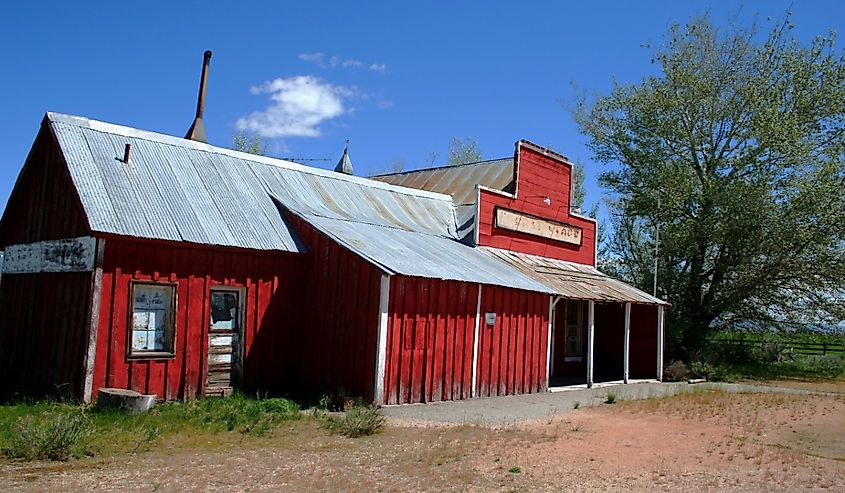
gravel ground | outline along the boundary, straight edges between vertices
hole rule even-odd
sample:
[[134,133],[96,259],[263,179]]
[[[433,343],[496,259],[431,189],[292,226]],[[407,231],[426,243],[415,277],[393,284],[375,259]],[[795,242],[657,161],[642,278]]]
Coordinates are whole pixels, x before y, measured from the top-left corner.
[[590,389],[574,388],[558,392],[485,398],[424,404],[389,406],[384,408],[384,414],[398,421],[427,423],[471,424],[486,426],[505,426],[527,421],[540,420],[572,411],[576,407],[583,408],[596,406],[605,402],[609,393],[613,393],[618,401],[624,401],[666,397],[686,393],[708,390],[718,390],[734,393],[772,393],[807,394],[820,393],[812,388],[794,388],[745,384],[707,383],[696,384],[643,382],[625,385],[599,384]]
[[[712,386],[696,386],[694,392],[683,386],[663,384],[659,392],[678,394],[673,397],[622,401],[613,405],[598,405],[609,389],[548,395],[510,399],[484,399],[490,409],[504,417],[485,427],[459,420],[446,424],[397,418],[379,435],[354,439],[330,435],[311,418],[283,425],[269,437],[244,436],[236,433],[197,436],[167,435],[145,452],[88,458],[65,463],[0,461],[0,491],[473,491],[670,491],[687,492],[710,491],[845,491],[845,396],[817,393],[812,388],[748,393],[748,387],[731,386],[717,392]],[[621,398],[650,397],[648,383],[615,390]],[[526,420],[514,418],[516,411],[530,413]],[[438,405],[426,409],[450,408],[454,414],[456,406]],[[388,414],[420,406],[387,409]],[[573,409],[577,397],[585,407]],[[514,405],[521,398],[533,404]]]

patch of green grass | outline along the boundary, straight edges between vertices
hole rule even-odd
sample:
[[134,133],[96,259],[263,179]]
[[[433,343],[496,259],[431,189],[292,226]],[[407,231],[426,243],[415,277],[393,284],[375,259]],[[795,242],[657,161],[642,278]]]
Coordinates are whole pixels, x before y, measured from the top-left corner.
[[724,362],[715,364],[695,362],[691,365],[693,372],[712,381],[720,381],[733,382],[745,379],[760,380],[782,380],[786,379],[812,381],[835,380],[845,380],[845,359],[841,355],[798,355],[792,360],[767,362],[751,359],[745,362],[729,363]]
[[[170,402],[160,403],[147,413],[133,416],[117,410],[95,411],[91,407],[69,403],[42,401],[24,401],[14,404],[0,406],[0,449],[21,451],[5,455],[27,459],[54,458],[27,452],[22,444],[33,441],[33,437],[52,435],[70,440],[77,433],[81,437],[75,443],[85,446],[83,450],[74,450],[69,456],[98,453],[132,453],[149,448],[153,443],[166,436],[236,433],[253,436],[268,436],[281,423],[302,418],[297,403],[282,398],[251,398],[239,393],[229,397],[197,399],[185,402]],[[65,416],[83,416],[87,425],[83,427]]]
[[608,391],[606,398],[605,403],[610,404],[615,404],[617,401],[618,397],[616,393],[612,391]]
[[508,470],[509,473],[514,474],[520,474],[521,472],[521,468],[517,466],[514,466],[509,469]]

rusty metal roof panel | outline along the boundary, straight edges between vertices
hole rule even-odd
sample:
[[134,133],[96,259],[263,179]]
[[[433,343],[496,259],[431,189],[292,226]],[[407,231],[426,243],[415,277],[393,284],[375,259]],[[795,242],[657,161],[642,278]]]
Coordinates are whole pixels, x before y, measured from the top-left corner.
[[285,206],[308,215],[393,228],[452,238],[457,236],[453,208],[447,195],[421,193],[416,190],[399,188],[360,178],[354,178],[338,173],[324,174],[276,166],[265,166],[258,163],[252,163],[253,170],[266,181],[267,187],[266,192],[274,196]]
[[480,250],[506,263],[545,286],[548,291],[567,298],[600,301],[667,305],[668,303],[600,272],[594,267],[560,260],[487,247],[479,247]]
[[420,189],[451,195],[455,205],[464,205],[476,202],[476,185],[499,190],[505,190],[513,182],[513,158],[505,158],[458,165],[424,169],[373,176],[372,179],[405,187]]

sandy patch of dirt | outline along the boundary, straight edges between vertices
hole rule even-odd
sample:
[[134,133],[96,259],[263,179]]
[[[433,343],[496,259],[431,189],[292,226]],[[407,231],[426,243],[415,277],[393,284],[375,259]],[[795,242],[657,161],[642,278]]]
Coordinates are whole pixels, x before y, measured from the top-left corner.
[[[763,384],[777,387],[781,387],[812,391],[817,392],[824,392],[845,394],[845,381],[830,381],[812,382],[792,380],[778,380],[772,381],[763,382]],[[757,384],[761,382],[753,382]]]
[[229,489],[239,491],[559,491],[565,489],[584,491],[845,491],[845,397],[704,392],[667,398],[628,402],[578,410],[560,417],[510,428],[488,429],[474,426],[420,427],[393,425],[379,435],[354,440],[326,434],[311,419],[280,428],[269,438],[242,437],[231,434],[203,437],[165,437],[152,451],[140,454],[87,459],[61,464],[0,462],[0,490],[28,490],[173,491]]

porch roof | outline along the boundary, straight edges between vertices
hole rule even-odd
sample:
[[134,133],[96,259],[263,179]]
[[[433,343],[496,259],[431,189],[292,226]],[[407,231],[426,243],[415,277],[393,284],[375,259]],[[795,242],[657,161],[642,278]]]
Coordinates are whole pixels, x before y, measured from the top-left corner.
[[640,290],[608,276],[591,266],[527,254],[487,247],[478,247],[491,255],[503,261],[523,273],[548,287],[549,291],[566,298],[611,302],[625,302],[661,305],[669,305],[666,301],[659,299]]

